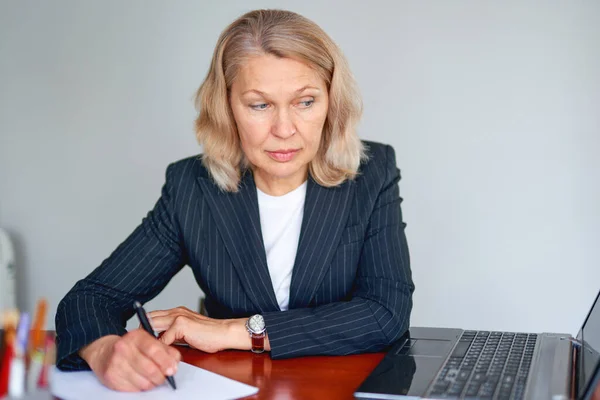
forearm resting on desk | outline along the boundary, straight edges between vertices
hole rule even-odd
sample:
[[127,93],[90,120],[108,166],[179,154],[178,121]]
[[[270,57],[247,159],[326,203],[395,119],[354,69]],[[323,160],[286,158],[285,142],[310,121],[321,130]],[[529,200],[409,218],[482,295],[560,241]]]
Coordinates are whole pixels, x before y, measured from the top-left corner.
[[[195,323],[187,321],[176,323],[161,336],[161,340],[168,345],[182,341],[190,345],[191,347],[211,353],[228,349],[241,350],[250,350],[252,345],[250,336],[245,326],[246,318],[239,319],[217,320],[218,328],[221,332],[215,331],[205,323]],[[270,352],[270,346],[267,335],[265,339],[265,350]]]
[[[162,333],[160,337],[164,343],[169,344],[184,342],[197,349],[211,353],[227,349],[250,350],[252,345],[250,336],[245,326],[247,318],[227,319],[213,319],[192,311],[184,307],[178,307],[173,309],[154,311],[149,313],[154,329]],[[265,342],[265,350],[270,351],[270,346],[267,335]]]

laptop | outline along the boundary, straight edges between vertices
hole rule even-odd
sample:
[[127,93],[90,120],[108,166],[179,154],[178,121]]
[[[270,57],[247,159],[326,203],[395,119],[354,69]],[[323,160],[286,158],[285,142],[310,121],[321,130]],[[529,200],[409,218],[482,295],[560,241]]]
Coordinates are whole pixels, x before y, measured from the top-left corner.
[[569,399],[600,400],[600,296],[599,292],[576,338],[567,334],[498,332],[437,328],[411,328],[388,352],[384,358],[354,393],[355,398],[368,399],[445,398],[472,399],[547,399],[556,400]]

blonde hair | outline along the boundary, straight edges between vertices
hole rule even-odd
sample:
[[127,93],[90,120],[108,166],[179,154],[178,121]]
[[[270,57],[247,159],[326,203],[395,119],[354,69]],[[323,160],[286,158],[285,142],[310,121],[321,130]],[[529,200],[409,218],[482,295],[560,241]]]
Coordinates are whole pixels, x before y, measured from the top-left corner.
[[309,165],[309,173],[318,184],[327,187],[335,186],[356,176],[361,160],[366,157],[364,147],[355,130],[362,113],[362,101],[353,76],[346,60],[340,49],[318,25],[299,14],[281,10],[256,10],[245,14],[229,25],[219,37],[206,78],[198,90],[196,96],[196,106],[199,112],[195,125],[197,139],[204,148],[202,161],[216,183],[223,191],[237,192],[242,172],[250,166],[241,147],[236,125],[229,102],[229,91],[239,69],[248,57],[267,54],[283,58],[290,58],[305,62],[314,69],[327,84],[329,99],[329,107],[318,152]]

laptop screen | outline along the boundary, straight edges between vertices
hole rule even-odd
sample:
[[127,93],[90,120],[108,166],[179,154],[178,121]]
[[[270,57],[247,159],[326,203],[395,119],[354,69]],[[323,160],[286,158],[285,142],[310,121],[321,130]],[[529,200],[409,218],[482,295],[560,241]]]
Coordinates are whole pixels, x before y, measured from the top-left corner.
[[578,392],[581,396],[590,384],[600,361],[600,293],[599,293],[586,320],[578,334],[577,338],[582,345],[580,353],[578,369]]

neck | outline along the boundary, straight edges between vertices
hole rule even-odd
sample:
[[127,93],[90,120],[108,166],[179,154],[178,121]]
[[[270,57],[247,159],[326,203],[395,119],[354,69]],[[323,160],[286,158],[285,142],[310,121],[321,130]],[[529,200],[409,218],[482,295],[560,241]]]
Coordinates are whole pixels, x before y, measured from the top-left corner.
[[302,172],[290,177],[282,178],[270,176],[261,172],[260,170],[253,170],[253,174],[256,186],[260,190],[265,193],[272,196],[282,196],[292,191],[302,185],[306,180],[308,176],[308,170]]

